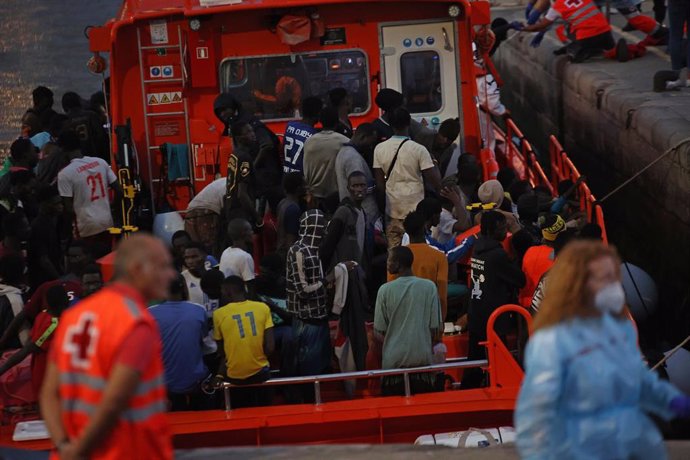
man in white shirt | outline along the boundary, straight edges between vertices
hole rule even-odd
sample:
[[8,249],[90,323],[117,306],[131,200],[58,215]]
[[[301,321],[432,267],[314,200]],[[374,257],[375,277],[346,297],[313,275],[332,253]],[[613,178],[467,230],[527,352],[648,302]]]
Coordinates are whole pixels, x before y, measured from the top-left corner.
[[98,257],[109,251],[108,243],[110,238],[108,231],[113,225],[108,188],[113,188],[116,194],[120,194],[120,187],[116,177],[110,166],[101,158],[85,156],[81,153],[80,141],[78,135],[73,130],[64,130],[59,137],[59,144],[71,162],[58,173],[57,181],[59,193],[63,198],[66,211],[75,216],[76,232],[77,237],[86,241],[88,245],[92,247],[94,256]]
[[391,138],[377,145],[374,151],[373,167],[377,186],[377,192],[381,210],[385,204],[386,220],[386,233],[389,249],[400,245],[404,231],[402,222],[409,213],[415,210],[418,203],[424,198],[425,182],[427,182],[430,189],[438,193],[441,187],[441,177],[438,169],[434,164],[429,152],[425,147],[411,140],[408,135],[411,118],[410,114],[405,108],[397,108],[391,113],[390,122],[394,134]]
[[189,301],[207,307],[206,303],[207,297],[202,290],[201,285],[201,279],[207,270],[206,263],[207,252],[203,244],[199,242],[190,242],[185,248],[183,252],[183,257],[185,269],[180,273],[184,278],[187,288]]
[[226,249],[222,253],[219,266],[220,271],[227,277],[232,276],[238,276],[242,278],[247,287],[249,298],[254,298],[254,291],[255,267],[252,255],[253,249],[252,250],[253,231],[251,225],[247,220],[241,218],[237,218],[230,221],[228,225],[228,236],[231,246]]

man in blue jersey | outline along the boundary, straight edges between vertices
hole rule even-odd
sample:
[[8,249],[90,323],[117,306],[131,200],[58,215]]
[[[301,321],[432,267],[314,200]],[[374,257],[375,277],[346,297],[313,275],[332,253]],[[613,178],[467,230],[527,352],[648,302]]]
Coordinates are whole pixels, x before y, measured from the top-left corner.
[[302,105],[302,120],[291,121],[287,124],[284,136],[284,172],[303,172],[303,147],[306,142],[317,130],[314,126],[318,123],[320,114],[323,104],[320,98],[316,97],[308,97],[303,100]]
[[187,285],[185,279],[182,275],[178,275],[170,284],[170,293],[167,301],[148,309],[156,321],[160,331],[163,348],[163,359],[168,397],[171,404],[171,411],[188,410],[201,410],[209,408],[209,400],[201,390],[201,382],[207,377],[209,373],[203,359],[203,342],[209,331],[206,312],[203,306],[188,301]]

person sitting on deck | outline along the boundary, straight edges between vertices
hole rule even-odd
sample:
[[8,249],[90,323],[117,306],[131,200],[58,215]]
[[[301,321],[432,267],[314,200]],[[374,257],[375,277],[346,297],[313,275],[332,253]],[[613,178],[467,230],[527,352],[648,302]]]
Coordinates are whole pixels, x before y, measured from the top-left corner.
[[[248,300],[244,282],[239,276],[231,276],[226,278],[222,284],[223,298],[229,300],[228,304],[215,311],[213,315],[213,338],[218,341],[218,349],[221,354],[221,360],[215,379],[216,384],[226,379],[234,385],[244,385],[262,383],[270,378],[270,370],[268,358],[274,351],[273,323],[270,309],[265,303]],[[252,388],[247,391],[237,392],[242,394],[242,398],[237,397],[233,398],[233,407],[263,405],[270,404],[270,395],[261,389]]]
[[200,305],[187,301],[188,297],[186,281],[182,275],[178,275],[170,284],[168,300],[160,304],[149,308],[149,312],[157,322],[160,331],[163,348],[163,359],[168,397],[172,411],[193,410],[202,410],[210,408],[208,399],[201,389],[200,383],[210,374],[203,361],[203,342],[208,333],[208,325],[205,309]]
[[40,391],[46,369],[48,353],[52,344],[53,333],[57,327],[60,315],[69,305],[69,299],[63,287],[57,284],[49,289],[46,295],[49,308],[38,314],[32,328],[30,340],[19,350],[0,366],[0,377],[12,368],[23,361],[27,356],[32,355],[31,368],[32,375],[31,382],[36,394]]
[[[441,326],[441,308],[436,284],[428,280],[414,276],[413,272],[414,254],[408,247],[400,246],[392,249],[388,262],[388,271],[398,278],[385,284],[379,289],[376,301],[374,327],[377,337],[383,341],[383,369],[407,368],[430,365],[432,361],[432,341],[436,337]],[[435,377],[432,373],[410,374],[410,385],[413,393],[432,392],[435,388]],[[403,375],[384,377],[382,384],[382,395],[404,394],[404,380]]]

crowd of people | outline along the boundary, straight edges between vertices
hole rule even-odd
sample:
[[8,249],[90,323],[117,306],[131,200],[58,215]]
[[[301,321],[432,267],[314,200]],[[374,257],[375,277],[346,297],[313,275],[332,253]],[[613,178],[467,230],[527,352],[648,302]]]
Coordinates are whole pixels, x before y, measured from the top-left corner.
[[[564,367],[545,369],[536,342],[553,343],[553,329],[567,318],[597,316],[603,330],[622,337],[619,346],[632,347],[628,331],[620,325],[619,274],[608,266],[598,285],[594,275],[581,274],[582,310],[559,314],[553,291],[564,292],[566,269],[557,269],[561,254],[569,261],[586,252],[603,251],[600,228],[579,211],[578,184],[567,180],[557,184],[557,194],[519,178],[514,170],[504,166],[494,179],[485,180],[478,159],[462,150],[459,119],[445,119],[435,131],[412,119],[401,93],[384,87],[374,99],[382,115],[373,122],[354,126],[348,116],[351,104],[347,91],[337,87],[325,98],[307,97],[301,102],[300,119],[289,122],[283,133],[274,133],[230,94],[220,94],[213,107],[233,145],[226,175],[203,188],[189,203],[183,228],[168,238],[134,235],[118,246],[113,281],[104,288],[101,267],[94,262],[112,249],[113,203],[122,192],[110,164],[103,96],[97,93],[88,102],[72,92],[62,98],[63,115],[53,110],[53,92],[38,86],[0,178],[0,350],[13,350],[0,365],[0,376],[31,356],[31,380],[52,437],[62,451],[88,453],[101,448],[99,434],[121,417],[133,422],[108,442],[147,444],[147,432],[163,425],[156,417],[164,410],[202,410],[220,407],[221,401],[208,390],[230,381],[234,407],[313,401],[313,388],[294,387],[277,392],[241,386],[262,383],[274,376],[303,376],[350,370],[410,368],[444,361],[443,330],[469,334],[469,360],[485,358],[486,327],[490,314],[503,304],[518,303],[538,317],[538,336],[527,351],[527,389],[523,391],[517,419],[524,422],[524,450],[535,449],[546,427],[531,419],[537,393],[543,393],[542,373],[559,380]],[[664,391],[652,408],[665,415],[689,415],[688,400],[671,388],[641,376],[641,383]],[[443,391],[445,379],[432,373],[410,375],[412,393]],[[642,20],[630,9],[629,23],[649,32],[648,42],[663,38],[665,29]],[[465,370],[461,389],[477,388],[488,384],[482,368]],[[406,386],[400,376],[383,378],[380,391],[384,395],[403,394]],[[518,330],[517,318],[505,315],[495,324],[500,336],[507,337]],[[545,20],[531,22],[546,28],[555,17],[548,12]],[[80,414],[65,424],[61,411]],[[563,333],[576,336],[579,326],[568,325]],[[622,370],[641,369],[633,358]],[[167,445],[141,447],[167,453]],[[600,13],[592,8],[581,15],[594,18]],[[607,249],[608,262],[617,262],[615,252]],[[504,108],[494,105],[496,115],[510,114]],[[573,55],[586,57],[586,46]],[[143,432],[135,421],[146,419]],[[357,389],[346,382],[350,396]]]
[[[412,119],[401,93],[385,88],[374,98],[382,117],[354,128],[348,117],[350,95],[339,87],[325,100],[309,96],[303,100],[300,120],[289,122],[281,139],[229,94],[219,95],[213,108],[234,143],[227,176],[211,183],[190,201],[184,226],[167,240],[176,275],[165,282],[169,294],[151,299],[149,312],[160,328],[168,400],[173,410],[206,409],[219,403],[201,390],[225,380],[239,385],[262,382],[274,375],[308,375],[376,367],[393,368],[426,365],[442,356],[444,322],[470,332],[470,358],[483,357],[486,321],[498,306],[519,300],[527,308],[559,249],[573,236],[597,238],[598,226],[585,223],[572,200],[577,187],[567,181],[559,184],[559,198],[553,199],[545,188],[533,187],[506,167],[493,180],[483,181],[481,166],[455,142],[460,132],[459,119],[447,119],[434,131]],[[69,306],[101,289],[101,273],[94,261],[111,250],[112,203],[121,191],[100,141],[104,138],[102,114],[72,92],[63,97],[64,116],[52,110],[52,92],[41,86],[34,91],[34,105],[25,115],[21,136],[13,144],[2,183],[0,267],[1,348],[20,349],[0,366],[0,374],[33,355],[33,382],[38,392],[46,370],[47,352],[61,315]],[[308,390],[273,394],[251,391],[234,398],[234,405],[268,404],[274,397],[296,402],[314,398]],[[412,376],[415,391],[442,390],[432,377]],[[468,389],[485,384],[481,370],[467,373],[462,385]],[[384,380],[382,391],[387,394],[403,391],[397,378]],[[509,319],[500,327],[507,334],[513,325]]]

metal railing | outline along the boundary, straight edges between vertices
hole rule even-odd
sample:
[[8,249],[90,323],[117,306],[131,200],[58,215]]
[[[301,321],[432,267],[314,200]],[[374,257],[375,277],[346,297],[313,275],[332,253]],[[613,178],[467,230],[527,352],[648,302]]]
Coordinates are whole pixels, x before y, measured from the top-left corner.
[[[512,119],[507,119],[506,123],[505,140],[506,158],[509,165],[515,168],[517,159],[519,164],[523,165],[525,178],[534,186],[540,185],[546,187],[550,193],[554,194],[555,190],[544,171],[536,156],[533,147]],[[514,144],[514,138],[518,139],[518,144]]]
[[[549,150],[551,166],[551,171],[553,187],[557,188],[558,182],[565,180],[570,180],[574,183],[581,179],[581,174],[572,162],[556,137],[551,135],[549,139]],[[605,243],[608,243],[606,228],[604,220],[604,215],[602,207],[591,192],[586,182],[581,182],[578,187],[578,192],[580,203],[580,210],[585,212],[587,217],[588,222],[593,222],[598,224],[602,230],[602,238]]]
[[448,363],[408,368],[371,370],[307,376],[289,377],[270,379],[262,383],[243,385],[236,385],[225,381],[221,385],[224,392],[225,406],[226,411],[231,411],[230,388],[241,388],[273,386],[303,384],[312,383],[314,387],[314,400],[316,405],[322,404],[321,389],[321,382],[343,381],[399,375],[403,375],[405,393],[406,397],[411,397],[410,374],[435,372],[453,369],[464,369],[488,366],[488,360],[478,360],[468,361],[463,357]]

